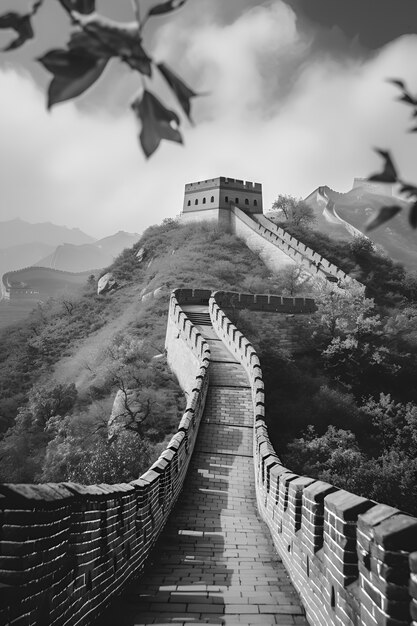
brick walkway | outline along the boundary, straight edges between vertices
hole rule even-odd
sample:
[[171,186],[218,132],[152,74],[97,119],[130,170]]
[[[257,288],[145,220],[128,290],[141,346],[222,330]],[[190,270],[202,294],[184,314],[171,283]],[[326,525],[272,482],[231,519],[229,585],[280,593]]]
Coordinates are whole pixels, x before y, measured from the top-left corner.
[[298,597],[275,550],[267,528],[257,515],[252,454],[252,431],[253,417],[249,382],[243,369],[208,326],[198,326],[210,345],[213,360],[210,369],[210,385],[205,409],[193,457],[182,494],[160,539],[152,561],[139,581],[132,584],[97,623],[101,626],[136,626],[148,624],[217,624],[308,625]]

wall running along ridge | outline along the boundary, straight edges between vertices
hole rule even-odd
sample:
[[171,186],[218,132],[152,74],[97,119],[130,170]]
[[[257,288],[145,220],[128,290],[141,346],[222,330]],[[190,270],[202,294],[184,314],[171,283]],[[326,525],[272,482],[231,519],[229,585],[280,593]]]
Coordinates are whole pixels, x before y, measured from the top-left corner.
[[[417,626],[417,520],[390,506],[382,505],[312,478],[296,475],[282,465],[269,440],[265,418],[264,387],[260,362],[253,347],[223,312],[223,305],[233,299],[235,307],[254,308],[260,296],[246,296],[238,299],[231,294],[214,293],[209,304],[210,317],[215,331],[247,371],[252,389],[254,417],[254,459],[256,492],[259,511],[268,525],[276,547],[303,602],[309,622],[316,626]],[[301,312],[301,303],[297,303],[297,312]],[[305,313],[309,311],[310,304],[306,303]]]
[[177,431],[160,457],[140,478],[128,484],[87,486],[73,483],[30,485],[0,484],[0,626],[36,626],[57,625],[77,626],[89,623],[106,608],[115,593],[120,591],[130,577],[139,575],[158,537],[181,490],[194,446],[208,386],[209,346],[181,309],[179,301],[184,295],[198,300],[204,293],[207,299],[210,293],[179,290],[171,295],[169,311],[169,327],[186,347],[182,354],[172,355],[172,365],[176,371],[181,367],[183,357],[187,350],[192,365],[188,365],[188,388],[187,405]]
[[276,225],[261,214],[251,216],[247,215],[236,206],[231,209],[231,231],[246,242],[249,248],[258,253],[264,262],[272,271],[276,271],[289,264],[297,264],[303,266],[307,272],[320,278],[327,280],[331,277],[346,284],[352,284],[361,285],[332,263]]

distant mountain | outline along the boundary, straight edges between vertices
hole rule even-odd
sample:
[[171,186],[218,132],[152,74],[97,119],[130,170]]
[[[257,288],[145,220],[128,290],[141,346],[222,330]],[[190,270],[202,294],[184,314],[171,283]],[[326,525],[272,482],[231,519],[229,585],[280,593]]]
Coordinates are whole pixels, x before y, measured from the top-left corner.
[[94,242],[93,238],[78,229],[70,229],[64,226],[59,226],[49,223],[29,223],[19,219],[0,222],[0,278],[6,272],[30,266],[53,252],[57,246],[66,243],[77,245]]
[[114,235],[102,239],[93,243],[78,245],[64,244],[59,246],[50,254],[35,263],[34,266],[45,267],[72,272],[81,272],[96,269],[100,269],[110,265],[118,254],[124,249],[133,245],[139,239],[140,235],[138,234],[120,231]]
[[38,301],[44,300],[61,292],[69,292],[78,290],[79,286],[86,283],[88,276],[88,272],[76,273],[67,272],[41,267],[30,267],[9,272],[3,275],[1,285],[4,298],[9,301],[22,300],[31,300],[34,304]]
[[369,233],[365,232],[365,226],[370,217],[380,206],[398,204],[405,209],[409,206],[407,202],[393,196],[389,186],[372,184],[356,179],[352,190],[346,193],[339,193],[326,186],[320,187],[305,198],[305,202],[314,209],[316,218],[316,229],[336,239],[351,240],[356,235],[365,235],[384,250],[386,254],[394,260],[403,263],[406,268],[415,271],[417,267],[417,234],[408,224],[407,210],[403,210],[387,223]]
[[61,244],[66,243],[77,245],[95,242],[94,238],[88,235],[77,228],[70,229],[64,226],[59,226],[48,222],[42,223],[31,223],[18,219],[8,221],[0,222],[0,249],[5,249],[19,245],[39,243],[46,244],[55,247]]
[[37,262],[39,258],[43,257],[49,254],[54,250],[55,247],[46,243],[36,242],[16,245],[2,249],[0,249],[0,278],[5,272],[24,267],[30,266]]

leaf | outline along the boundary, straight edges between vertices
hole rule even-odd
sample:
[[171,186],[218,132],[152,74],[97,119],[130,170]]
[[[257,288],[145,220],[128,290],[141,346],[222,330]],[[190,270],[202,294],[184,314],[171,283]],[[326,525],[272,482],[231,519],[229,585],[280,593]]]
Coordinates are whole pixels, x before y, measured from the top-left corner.
[[386,82],[390,83],[398,87],[403,90],[406,90],[406,87],[405,82],[399,79],[391,78],[386,80]]
[[72,35],[69,44],[69,49],[83,50],[99,58],[119,57],[132,68],[149,77],[152,73],[151,60],[143,48],[139,28],[137,22],[121,23],[95,15],[91,17],[78,16],[82,26],[82,30],[76,30]]
[[50,51],[37,60],[55,76],[49,86],[48,93],[48,109],[50,109],[53,105],[75,97],[81,94],[85,91],[100,77],[106,66],[108,59],[99,59],[82,51],[57,49]]
[[413,197],[413,196],[417,197],[417,186],[411,184],[403,183],[402,184],[400,190],[401,193],[403,193],[409,197]]
[[31,14],[34,15],[36,14],[43,4],[44,0],[36,0],[33,5],[32,8]]
[[140,136],[140,140],[142,148],[147,158],[153,154],[158,147],[162,139],[182,143],[182,137],[178,129],[180,121],[176,113],[166,108],[156,96],[145,89],[142,98],[137,98],[132,104],[132,108],[136,115],[141,120],[142,126]]
[[170,0],[159,4],[153,7],[148,13],[148,17],[158,15],[164,14],[170,12],[179,8],[185,4],[186,0]]
[[376,215],[371,218],[365,225],[365,230],[368,232],[378,227],[387,221],[393,218],[396,214],[400,212],[402,207],[395,205],[390,206],[384,206],[379,209]]
[[402,93],[398,100],[414,106],[417,106],[417,99],[412,96],[408,90],[404,81],[399,79],[388,79],[387,82],[391,83],[400,89]]
[[175,94],[179,101],[184,112],[191,121],[190,112],[191,106],[190,99],[198,95],[190,88],[171,70],[163,63],[159,63],[157,66],[159,70]]
[[384,160],[384,168],[382,172],[375,174],[367,178],[370,181],[375,181],[380,182],[393,183],[397,181],[397,173],[389,152],[378,149],[374,149]]
[[60,4],[68,11],[75,11],[81,14],[87,15],[95,12],[95,0],[59,0]]
[[417,202],[416,202],[411,206],[409,214],[409,222],[413,229],[417,228]]
[[407,131],[411,133],[417,132],[417,127],[414,127],[410,129]]
[[0,16],[0,29],[11,29],[15,30],[18,36],[14,39],[2,51],[9,51],[17,48],[23,45],[28,40],[34,38],[34,33],[31,22],[31,14],[27,14],[23,15],[15,12],[10,12]]
[[414,106],[417,105],[417,100],[407,92],[404,92],[398,99],[398,101],[401,101],[407,104],[410,104]]

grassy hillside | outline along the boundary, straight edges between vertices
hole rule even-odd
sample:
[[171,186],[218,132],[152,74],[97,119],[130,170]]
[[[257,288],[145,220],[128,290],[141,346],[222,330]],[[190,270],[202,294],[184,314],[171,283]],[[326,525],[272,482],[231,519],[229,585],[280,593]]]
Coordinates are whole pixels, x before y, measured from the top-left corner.
[[[57,480],[73,479],[86,482],[127,480],[145,468],[163,440],[175,427],[182,407],[181,394],[166,365],[163,351],[170,289],[177,287],[194,287],[268,293],[284,291],[285,276],[272,276],[260,260],[236,237],[220,232],[210,225],[180,225],[173,220],[162,225],[149,228],[134,247],[123,252],[110,267],[119,284],[119,289],[106,295],[96,296],[96,281],[89,280],[79,293],[68,298],[52,299],[37,308],[26,322],[15,325],[0,334],[0,416],[3,439],[0,443],[0,481]],[[107,440],[107,424],[115,393],[126,387],[140,389],[139,408],[131,429],[125,431],[110,445]],[[142,301],[143,294],[164,287],[159,298]],[[152,406],[151,415],[142,423],[144,405]]]

